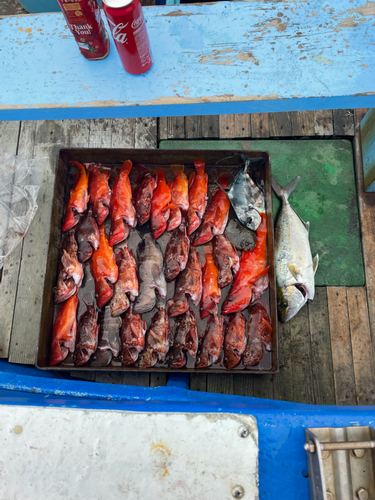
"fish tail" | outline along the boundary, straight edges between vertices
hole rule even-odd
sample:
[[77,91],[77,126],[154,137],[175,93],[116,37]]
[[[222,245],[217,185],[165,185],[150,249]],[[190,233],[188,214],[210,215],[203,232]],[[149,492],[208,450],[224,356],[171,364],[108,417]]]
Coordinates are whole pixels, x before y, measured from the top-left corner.
[[130,160],[126,160],[123,165],[121,171],[121,175],[129,175],[130,172],[132,168],[132,162]]
[[279,198],[284,201],[287,202],[289,197],[295,189],[297,186],[300,180],[300,176],[295,177],[291,182],[284,186],[280,186],[280,184],[276,181],[274,177],[272,175],[272,186],[274,191]]
[[194,160],[194,164],[196,169],[196,171],[198,175],[204,175],[205,167],[205,161],[201,159],[197,159],[199,160]]
[[224,173],[219,175],[218,182],[221,188],[225,189],[224,190],[228,188],[229,183],[231,179],[231,175],[226,173]]
[[170,166],[173,172],[176,177],[180,174],[184,173],[184,165],[181,165],[175,164]]
[[162,168],[157,168],[159,169],[155,169],[155,173],[157,178],[157,181],[165,181],[165,170]]

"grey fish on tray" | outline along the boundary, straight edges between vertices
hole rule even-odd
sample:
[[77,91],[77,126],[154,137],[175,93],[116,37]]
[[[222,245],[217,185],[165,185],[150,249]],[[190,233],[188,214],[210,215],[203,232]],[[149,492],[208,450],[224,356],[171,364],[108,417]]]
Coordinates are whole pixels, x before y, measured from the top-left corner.
[[120,329],[122,322],[121,317],[113,317],[111,314],[111,308],[108,304],[99,314],[99,337],[97,349],[91,357],[90,362],[90,367],[104,367],[111,363],[113,357],[119,356],[120,350]]
[[193,357],[196,357],[198,346],[198,332],[196,322],[196,317],[194,311],[190,308],[182,315],[181,315],[176,319],[172,353],[169,360],[169,368],[177,369],[185,366],[187,361],[185,350]]
[[139,314],[149,312],[156,305],[156,289],[163,300],[166,296],[167,292],[167,286],[164,274],[163,256],[159,244],[155,241],[149,232],[143,235],[143,240],[139,243],[137,251],[139,290],[138,296],[135,301],[134,312]]
[[163,361],[165,358],[169,348],[169,321],[167,312],[164,306],[160,306],[160,309],[152,316],[151,324],[146,333],[145,348],[139,357],[139,368],[149,368],[155,365],[159,361]]
[[166,247],[165,254],[165,276],[168,283],[177,277],[179,273],[185,269],[188,261],[190,244],[190,240],[187,235],[186,228],[186,222],[183,216],[180,225],[174,231]]
[[97,324],[98,318],[98,313],[94,304],[85,303],[87,308],[80,318],[77,327],[77,338],[75,350],[75,365],[80,366],[86,363],[97,348],[99,325]]
[[287,200],[299,183],[300,177],[298,176],[284,187],[280,186],[276,180],[272,177],[272,187],[276,194],[281,200],[282,204],[277,218],[275,230],[275,266],[278,303],[278,312],[280,321],[286,322],[293,318],[306,303],[308,299],[313,300],[315,292],[315,275],[318,265],[319,259],[318,255],[312,258],[309,240],[309,222],[304,222]]
[[83,263],[87,261],[92,255],[94,250],[96,250],[99,248],[100,240],[99,231],[97,223],[93,215],[92,208],[90,204],[83,217],[81,219],[76,228],[76,238],[78,246],[78,258],[79,262]]
[[235,218],[228,221],[228,223],[225,232],[231,242],[237,250],[253,251],[256,245],[257,239],[256,232],[252,231],[245,227]]
[[140,314],[133,313],[133,304],[131,304],[124,315],[122,320],[121,333],[121,339],[122,347],[121,358],[123,366],[129,366],[133,364],[137,361],[140,352],[143,350],[145,342],[145,335],[147,326],[145,321],[143,321]]

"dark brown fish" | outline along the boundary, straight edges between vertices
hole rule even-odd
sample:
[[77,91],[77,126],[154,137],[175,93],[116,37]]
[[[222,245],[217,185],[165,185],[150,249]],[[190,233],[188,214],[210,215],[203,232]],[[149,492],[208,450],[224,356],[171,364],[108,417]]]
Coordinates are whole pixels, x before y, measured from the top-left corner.
[[99,325],[97,324],[98,318],[98,312],[93,304],[86,304],[87,308],[79,320],[77,330],[77,339],[75,351],[75,365],[80,366],[88,362],[88,361],[97,348],[98,340]]
[[240,312],[237,312],[231,316],[225,327],[224,344],[224,364],[228,370],[235,367],[240,363],[242,354],[245,350],[246,344],[246,340],[245,336],[246,332],[246,323],[244,315]]
[[160,362],[164,360],[169,348],[169,344],[168,340],[169,336],[169,321],[167,312],[165,308],[161,307],[152,317],[151,324],[146,334],[145,349],[139,356],[139,368],[149,368],[155,365],[159,359]]
[[120,336],[121,336],[122,349],[121,358],[123,366],[129,366],[133,364],[137,361],[139,353],[143,350],[145,342],[145,334],[147,327],[146,322],[142,320],[141,315],[133,313],[133,305],[131,304],[123,317]]
[[163,255],[158,244],[149,233],[146,233],[138,246],[137,253],[139,288],[139,293],[134,305],[134,312],[141,314],[149,311],[156,305],[156,297],[155,288],[163,299],[166,297],[167,287],[164,274]]
[[169,362],[169,368],[177,369],[185,366],[187,361],[185,351],[187,351],[192,357],[196,357],[198,346],[198,334],[196,322],[196,317],[194,312],[190,307],[187,312],[177,318],[175,328],[172,353]]
[[165,252],[165,273],[166,281],[169,282],[176,278],[180,272],[184,270],[186,267],[189,255],[190,244],[190,240],[187,235],[186,228],[186,223],[183,217],[180,224],[174,231],[167,245]]
[[256,303],[249,306],[248,309],[250,316],[250,320],[248,324],[246,349],[243,355],[243,363],[245,367],[250,367],[259,364],[263,356],[263,346],[268,351],[270,351],[272,346],[272,328],[269,316],[265,308],[260,303]]
[[189,301],[188,296],[190,296],[195,306],[199,305],[202,293],[202,269],[199,256],[193,246],[190,246],[189,257],[185,270],[180,273],[176,281],[175,290],[173,299],[168,301],[168,313],[170,317],[181,315],[187,311],[189,307]]
[[90,366],[99,367],[107,366],[111,362],[113,357],[117,357],[120,352],[120,339],[119,332],[122,322],[120,317],[113,317],[111,314],[111,309],[108,304],[99,314],[99,339],[97,348],[95,352],[91,357],[90,362]]
[[218,284],[221,289],[228,285],[233,281],[233,277],[232,270],[235,275],[239,268],[239,258],[236,250],[229,240],[225,233],[224,234],[215,236],[213,239],[213,256],[214,262],[218,270]]
[[201,341],[195,365],[195,368],[205,368],[210,366],[219,359],[224,339],[223,332],[223,318],[216,315],[210,318],[204,335]]
[[92,255],[94,250],[98,250],[100,242],[98,225],[93,215],[92,208],[90,204],[88,209],[78,224],[76,230],[76,236],[78,247],[78,258],[79,262],[83,263],[87,261]]
[[59,268],[59,273],[57,283],[57,285],[54,290],[55,296],[54,303],[60,303],[66,300],[76,293],[82,284],[83,274],[83,266],[78,260],[77,252],[78,248],[75,237],[75,228],[67,233],[62,243],[62,255]]
[[116,250],[116,265],[117,263],[119,273],[117,282],[114,285],[114,291],[111,303],[111,308],[112,316],[118,316],[126,311],[129,306],[129,298],[133,302],[138,294],[138,281],[136,271],[136,262],[132,251],[129,251],[125,242],[121,247]]
[[138,225],[142,226],[149,220],[151,211],[151,202],[153,195],[154,190],[156,187],[156,180],[152,176],[150,172],[145,172],[138,177],[136,187],[133,193],[133,204],[135,208],[136,212],[137,221]]

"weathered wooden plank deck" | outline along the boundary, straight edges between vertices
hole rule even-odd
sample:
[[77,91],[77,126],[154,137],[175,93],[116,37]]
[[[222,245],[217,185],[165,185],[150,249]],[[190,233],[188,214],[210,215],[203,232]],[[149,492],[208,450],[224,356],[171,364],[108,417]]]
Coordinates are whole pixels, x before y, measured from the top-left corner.
[[[48,173],[48,181],[42,186],[44,197],[36,218],[24,242],[5,262],[0,285],[0,305],[2,309],[0,320],[0,356],[19,363],[33,363],[35,359],[35,347],[40,318],[41,288],[43,281],[50,205],[53,187],[55,154],[59,147],[115,147],[156,148],[158,139],[192,138],[233,138],[311,136],[325,136],[338,135],[354,139],[354,143],[358,143],[358,125],[366,110],[346,110],[344,114],[325,110],[305,113],[273,113],[209,116],[120,119],[74,120],[0,123],[0,145],[10,151],[28,154],[48,154],[51,158]],[[351,288],[341,287],[318,287],[314,301],[289,323],[279,326],[280,372],[274,375],[262,376],[197,374],[190,376],[190,388],[196,390],[270,398],[317,404],[375,404],[375,376],[374,365],[375,343],[375,270],[372,257],[375,240],[375,196],[362,191],[363,175],[358,168],[356,172],[362,231],[362,240],[366,271],[366,287]],[[72,377],[109,383],[158,386],[166,384],[167,374],[107,373],[70,372]],[[40,241],[37,251],[34,244]]]

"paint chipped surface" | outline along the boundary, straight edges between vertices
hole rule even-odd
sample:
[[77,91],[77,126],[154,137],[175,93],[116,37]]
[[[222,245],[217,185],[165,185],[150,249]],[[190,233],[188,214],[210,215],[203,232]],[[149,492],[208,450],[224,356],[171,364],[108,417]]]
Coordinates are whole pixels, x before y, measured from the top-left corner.
[[[158,106],[186,105],[207,104],[238,103],[253,103],[253,112],[270,111],[267,102],[272,102],[279,110],[297,106],[306,107],[295,103],[304,99],[315,99],[314,109],[322,108],[319,99],[325,99],[324,107],[328,106],[328,99],[332,99],[333,107],[346,96],[357,96],[364,100],[360,105],[370,107],[374,104],[375,58],[374,1],[358,0],[341,0],[339,9],[335,0],[327,0],[323,5],[317,0],[308,2],[262,2],[258,1],[222,2],[211,4],[145,7],[144,11],[155,61],[154,66],[149,73],[139,78],[124,73],[116,50],[111,50],[107,59],[93,63],[86,60],[80,55],[74,40],[67,31],[66,22],[61,13],[42,14],[1,19],[4,64],[0,67],[3,72],[0,110],[55,109],[93,108],[152,107],[152,113],[158,115]],[[353,100],[352,107],[359,107]]]

